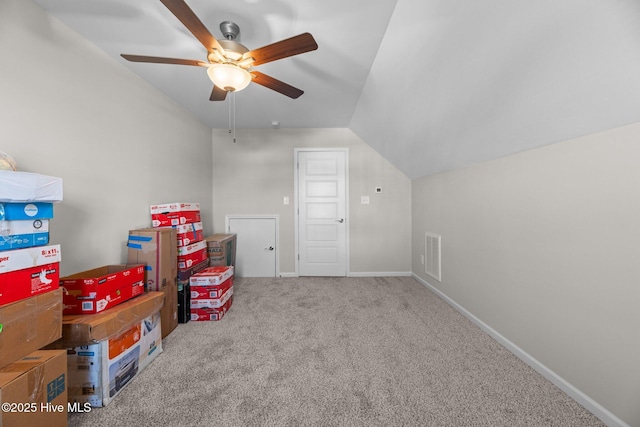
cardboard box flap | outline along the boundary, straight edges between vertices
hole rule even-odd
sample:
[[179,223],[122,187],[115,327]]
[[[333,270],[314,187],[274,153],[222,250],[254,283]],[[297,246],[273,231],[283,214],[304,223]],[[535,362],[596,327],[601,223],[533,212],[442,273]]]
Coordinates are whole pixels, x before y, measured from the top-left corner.
[[108,309],[100,313],[87,315],[64,315],[62,319],[62,342],[65,347],[72,347],[89,344],[105,340],[122,333],[152,314],[160,310],[164,302],[164,294],[160,292],[148,292]]
[[77,273],[60,278],[61,283],[79,281],[83,280],[97,283],[101,283],[111,278],[111,276],[119,274],[127,274],[129,270],[133,269],[139,265],[137,264],[120,264],[118,265],[108,265]]

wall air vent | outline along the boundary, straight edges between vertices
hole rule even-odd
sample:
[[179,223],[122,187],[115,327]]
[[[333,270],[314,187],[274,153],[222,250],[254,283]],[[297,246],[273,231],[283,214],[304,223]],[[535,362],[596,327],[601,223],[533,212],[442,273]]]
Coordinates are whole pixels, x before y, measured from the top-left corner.
[[441,236],[433,233],[425,232],[425,273],[439,281],[441,281]]

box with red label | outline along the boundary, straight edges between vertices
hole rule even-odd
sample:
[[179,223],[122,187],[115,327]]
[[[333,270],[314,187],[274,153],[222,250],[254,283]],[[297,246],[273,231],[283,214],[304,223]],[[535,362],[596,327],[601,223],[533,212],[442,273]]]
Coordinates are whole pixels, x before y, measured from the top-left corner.
[[60,284],[64,289],[63,301],[64,305],[63,314],[94,314],[117,305],[143,293],[144,293],[144,264],[135,264],[133,265],[109,265],[68,276],[60,279]]
[[208,285],[204,286],[192,285],[190,286],[191,292],[191,299],[215,299],[219,298],[229,289],[233,286],[233,277],[230,277],[221,284],[219,285]]
[[190,304],[192,309],[203,308],[220,308],[230,299],[233,294],[233,285],[227,290],[226,290],[220,298],[210,299],[193,299],[192,297]]
[[222,319],[231,306],[233,301],[233,297],[231,297],[222,307],[218,308],[192,308],[191,313],[191,321],[216,321]]
[[217,266],[215,267],[209,267],[191,276],[189,280],[191,286],[204,286],[219,285],[221,284],[234,275],[234,266]]
[[15,250],[0,252],[0,305],[7,304],[57,289],[59,288],[59,265],[61,258],[60,245],[45,246],[19,249]]
[[175,226],[184,224],[200,222],[200,207],[198,203],[169,203],[171,204],[150,205],[150,211],[152,219],[152,227]]
[[174,226],[177,232],[177,247],[187,246],[190,244],[204,240],[203,230],[203,226],[202,222],[198,222],[194,223],[186,224]]
[[204,261],[208,261],[207,254],[207,249],[206,242],[201,241],[190,245],[181,247],[178,247],[178,269],[183,270],[187,269]]

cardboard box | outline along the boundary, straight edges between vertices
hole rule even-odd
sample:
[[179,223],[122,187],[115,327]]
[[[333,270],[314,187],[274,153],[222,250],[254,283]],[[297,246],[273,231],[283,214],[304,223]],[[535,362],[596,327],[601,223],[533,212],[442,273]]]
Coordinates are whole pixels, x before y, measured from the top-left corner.
[[177,291],[178,298],[178,323],[187,323],[191,318],[191,308],[190,304],[191,300],[190,295],[190,286],[188,281],[178,281],[178,293]]
[[155,359],[162,351],[161,327],[160,312],[156,311],[120,334],[99,342],[67,349],[68,387],[68,402],[90,403],[93,407],[100,407],[108,405],[132,379]]
[[128,250],[127,262],[130,264],[144,264],[146,289],[149,291],[160,291],[170,282],[175,283],[177,276],[177,230],[169,227],[161,228],[147,228],[130,230],[127,246]]
[[154,205],[150,206],[150,211],[152,219],[152,227],[174,226],[191,223],[196,223],[201,221],[200,214],[200,207],[198,203],[171,203],[167,204]]
[[202,262],[207,260],[206,242],[202,241],[201,242],[197,242],[187,246],[182,247],[178,247],[178,269],[183,270],[187,269]]
[[0,203],[0,220],[19,220],[50,219],[54,217],[53,207],[52,203],[35,202],[31,203]]
[[59,288],[59,264],[61,257],[60,244],[40,247],[26,248],[0,252],[0,305],[8,304],[26,298],[52,291]]
[[66,427],[68,423],[67,414],[67,365],[66,350],[40,350],[31,353],[22,359],[0,369],[0,399],[2,406],[0,413],[0,426],[13,427],[40,427],[44,426],[59,427]]
[[144,265],[140,264],[126,265],[110,265],[101,267],[67,276],[60,279],[60,284],[64,289],[64,314],[93,314],[115,306],[134,297],[144,293]]
[[191,310],[202,308],[220,308],[230,299],[233,294],[233,285],[230,288],[226,290],[220,298],[208,299],[191,299]]
[[190,292],[192,300],[197,299],[216,299],[221,298],[224,293],[233,286],[233,277],[229,277],[229,278],[219,285],[208,285],[202,286],[194,285],[190,285]]
[[[6,251],[0,254],[0,274],[4,274],[34,267],[60,262],[61,256],[60,245],[52,245],[43,247],[19,249],[11,251]],[[11,276],[1,276],[7,280]]]
[[0,307],[0,367],[5,366],[61,338],[62,334],[62,290],[58,289],[53,291],[25,299]]
[[214,321],[221,320],[231,307],[233,300],[232,296],[222,307],[218,308],[199,308],[191,310],[191,321]]
[[204,238],[207,243],[209,262],[210,260],[210,266],[235,266],[237,239],[237,234],[215,234]]
[[200,207],[199,203],[185,203],[175,202],[177,203],[158,204],[150,206],[150,212],[152,215],[154,214],[175,213],[187,211],[200,211]]
[[164,302],[164,294],[160,292],[148,292],[133,299],[122,303],[115,307],[97,314],[83,315],[62,315],[62,339],[57,342],[56,348],[67,348],[99,342],[114,336],[120,335],[152,314],[159,311],[162,307]]
[[0,202],[5,203],[34,202],[46,202],[50,203],[62,201],[63,193],[62,179],[55,177],[34,173],[19,171],[12,171],[0,170]]
[[0,221],[0,251],[46,245],[49,243],[49,219],[37,220]]
[[230,278],[234,276],[234,267],[230,266],[219,266],[217,267],[209,267],[191,276],[189,280],[191,286],[207,286],[220,285]]
[[186,224],[174,226],[177,232],[177,246],[181,247],[186,246],[204,240],[203,233],[203,226],[202,222],[196,222],[194,223]]
[[209,266],[209,261],[210,260],[206,259],[190,267],[183,269],[178,269],[178,282],[183,281],[189,281],[190,277],[194,274],[203,270]]
[[171,281],[161,290],[164,295],[164,304],[160,312],[161,314],[161,324],[162,338],[166,338],[177,326],[178,322],[178,297],[177,284],[175,281]]

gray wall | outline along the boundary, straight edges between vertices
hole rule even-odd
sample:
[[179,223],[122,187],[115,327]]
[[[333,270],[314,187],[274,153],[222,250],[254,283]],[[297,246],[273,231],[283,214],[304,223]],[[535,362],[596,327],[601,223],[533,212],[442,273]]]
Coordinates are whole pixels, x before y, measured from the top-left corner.
[[51,229],[51,242],[62,246],[61,273],[65,275],[109,264],[125,262],[128,230],[150,225],[149,204],[181,201],[200,202],[208,231],[211,223],[211,174],[212,154],[210,130],[170,100],[29,1],[1,0],[0,5],[0,49],[2,53],[0,87],[0,149],[15,157],[20,170],[55,176],[63,178],[64,202],[55,205]]
[[[285,274],[295,272],[294,185],[294,148],[349,147],[349,201],[350,273],[385,273],[408,274],[411,269],[411,194],[411,181],[402,173],[347,129],[263,129],[259,130],[240,130],[236,132],[237,141],[234,145],[227,130],[213,130],[214,157],[213,204],[214,218],[213,225],[216,232],[225,232],[225,214],[278,214],[280,221],[280,273]],[[362,195],[370,196],[371,203],[366,205],[359,204]],[[283,196],[290,197],[290,205],[283,205]],[[378,186],[383,188],[383,192],[377,195],[374,191]]]
[[[639,251],[640,233],[640,169],[637,164],[640,157],[640,123],[604,132],[413,181],[412,269],[415,273],[568,382],[630,425],[640,426],[640,407],[637,400],[640,390],[640,343],[637,332],[640,321]],[[442,284],[426,275],[420,258],[424,251],[424,232],[442,234]]]

